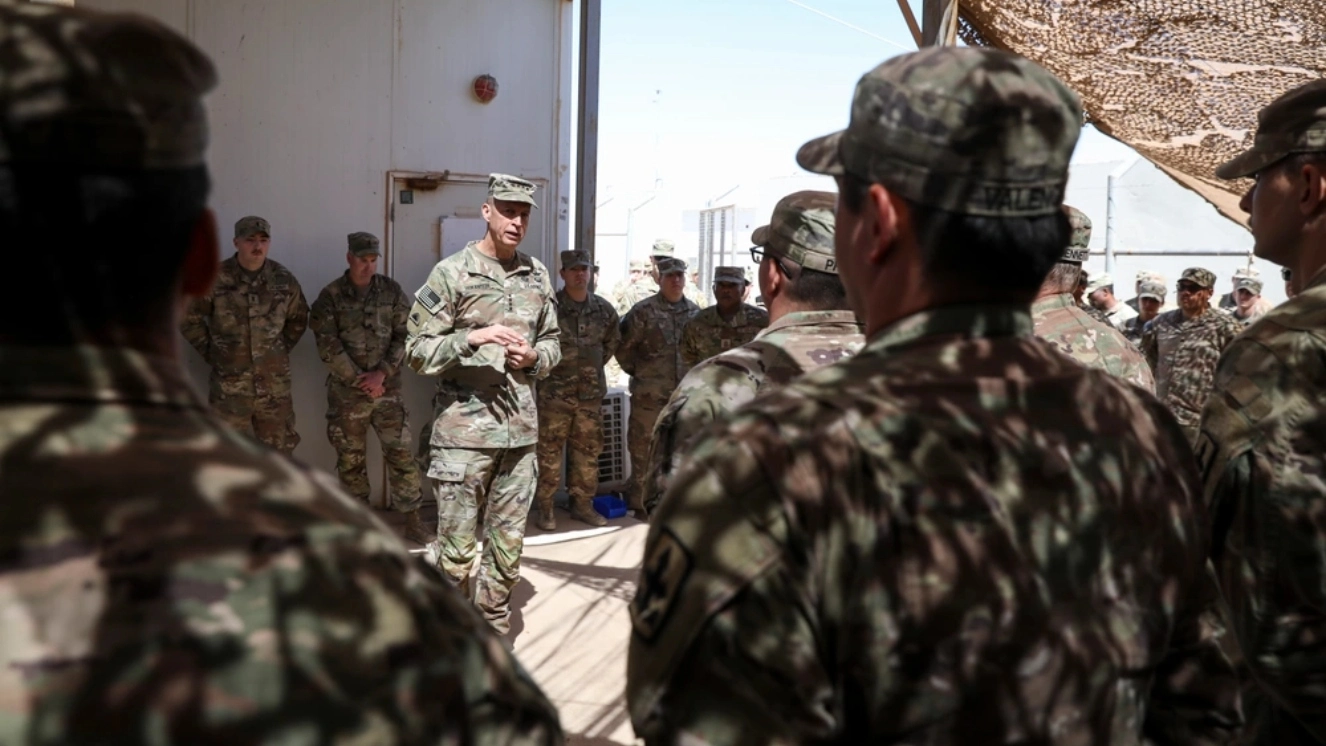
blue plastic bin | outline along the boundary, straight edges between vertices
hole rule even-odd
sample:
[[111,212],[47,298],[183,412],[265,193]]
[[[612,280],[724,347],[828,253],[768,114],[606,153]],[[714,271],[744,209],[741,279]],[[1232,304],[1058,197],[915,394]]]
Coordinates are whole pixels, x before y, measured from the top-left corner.
[[628,511],[628,507],[625,501],[616,495],[602,495],[593,498],[592,503],[593,507],[599,514],[608,519],[613,519],[625,516]]

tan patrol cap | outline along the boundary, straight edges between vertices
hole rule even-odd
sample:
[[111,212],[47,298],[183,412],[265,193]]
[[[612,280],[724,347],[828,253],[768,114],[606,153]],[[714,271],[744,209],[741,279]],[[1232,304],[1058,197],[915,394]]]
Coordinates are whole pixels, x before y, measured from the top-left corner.
[[235,225],[234,237],[238,239],[245,238],[260,233],[265,235],[271,237],[271,231],[270,224],[266,219],[256,216],[246,216],[237,221]]
[[834,245],[835,215],[836,196],[831,192],[801,191],[785,196],[776,204],[769,225],[759,227],[752,233],[752,241],[756,246],[763,247],[770,255],[789,260],[808,269],[838,275]]
[[537,187],[533,182],[514,176],[503,174],[494,173],[489,175],[489,197],[496,200],[527,203],[537,210],[538,206],[533,197]]
[[651,251],[651,257],[656,257],[663,256],[670,257],[675,255],[675,245],[673,241],[665,239],[658,239],[653,244]]

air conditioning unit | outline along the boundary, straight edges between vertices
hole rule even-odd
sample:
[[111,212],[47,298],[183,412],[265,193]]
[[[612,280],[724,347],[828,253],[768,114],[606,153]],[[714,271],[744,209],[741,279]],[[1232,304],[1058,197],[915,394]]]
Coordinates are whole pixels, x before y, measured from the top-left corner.
[[604,449],[599,457],[599,494],[625,489],[631,471],[628,448],[627,435],[630,409],[629,394],[625,388],[611,388],[602,401],[601,407],[604,441]]

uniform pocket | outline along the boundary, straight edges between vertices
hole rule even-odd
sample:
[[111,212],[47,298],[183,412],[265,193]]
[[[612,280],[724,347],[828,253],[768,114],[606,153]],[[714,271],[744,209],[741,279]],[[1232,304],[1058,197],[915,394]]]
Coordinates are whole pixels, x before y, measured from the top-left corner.
[[467,464],[454,462],[436,462],[430,465],[427,475],[430,478],[443,483],[459,483],[463,482],[467,472]]

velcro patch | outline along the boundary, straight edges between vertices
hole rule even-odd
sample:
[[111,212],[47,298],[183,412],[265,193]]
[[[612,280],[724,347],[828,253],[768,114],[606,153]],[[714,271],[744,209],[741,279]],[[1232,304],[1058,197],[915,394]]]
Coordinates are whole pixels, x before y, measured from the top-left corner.
[[415,296],[417,301],[427,309],[431,314],[436,314],[442,305],[442,298],[428,285],[426,284],[417,291]]
[[635,632],[644,642],[652,642],[663,629],[676,604],[679,594],[692,570],[693,560],[690,553],[670,529],[664,528],[643,564],[639,586],[635,598],[630,607],[630,614]]

